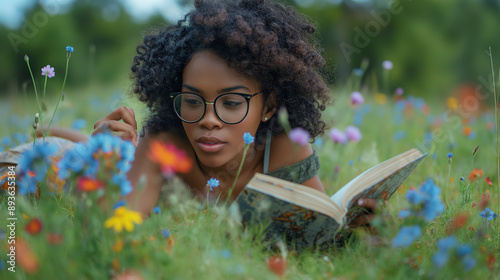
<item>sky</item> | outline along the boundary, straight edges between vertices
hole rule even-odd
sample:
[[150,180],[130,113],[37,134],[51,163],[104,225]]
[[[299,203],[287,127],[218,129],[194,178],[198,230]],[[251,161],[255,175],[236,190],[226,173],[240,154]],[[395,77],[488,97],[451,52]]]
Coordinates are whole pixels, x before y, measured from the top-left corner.
[[[176,21],[185,13],[175,0],[118,0],[123,3],[126,10],[137,20],[143,20],[155,12],[159,12],[167,19]],[[33,6],[36,2],[36,0],[0,0],[0,23],[12,29],[22,27],[24,12],[26,10]],[[48,12],[54,11],[57,13],[63,13],[66,7],[73,2],[78,0],[41,0],[40,2],[48,7],[52,7],[52,9],[47,9]],[[112,13],[112,11],[108,11],[108,13]]]

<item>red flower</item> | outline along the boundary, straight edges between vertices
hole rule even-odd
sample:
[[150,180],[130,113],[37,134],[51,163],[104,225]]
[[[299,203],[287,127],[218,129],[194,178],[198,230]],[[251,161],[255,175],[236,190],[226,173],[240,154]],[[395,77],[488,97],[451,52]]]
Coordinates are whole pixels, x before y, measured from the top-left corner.
[[50,244],[54,245],[59,244],[63,242],[63,236],[59,234],[55,233],[48,233],[47,236],[47,240]]
[[33,218],[35,219],[31,219],[26,226],[25,229],[29,234],[34,235],[35,235],[41,232],[43,228],[43,224],[41,222],[38,218]]
[[470,172],[469,177],[469,181],[472,182],[476,181],[478,178],[482,177],[483,173],[482,169],[474,169]]
[[99,181],[99,180],[87,177],[79,177],[77,181],[77,188],[78,190],[87,192],[94,191],[104,186],[103,182]]
[[459,213],[451,220],[446,229],[446,231],[448,235],[452,234],[465,225],[469,217],[470,216],[466,213]]
[[176,148],[175,145],[168,143],[162,143],[158,141],[152,140],[150,146],[150,152],[148,155],[149,159],[161,165],[162,172],[165,176],[169,177],[174,175],[174,173],[187,173],[191,169],[192,165],[191,159],[187,156],[185,152]]
[[286,261],[281,258],[282,257],[276,256],[274,256],[269,259],[268,258],[267,264],[270,270],[274,272],[277,275],[281,277],[285,274],[286,266]]
[[485,180],[486,180],[487,184],[491,186],[492,184],[492,182],[490,178],[489,177],[488,175]]

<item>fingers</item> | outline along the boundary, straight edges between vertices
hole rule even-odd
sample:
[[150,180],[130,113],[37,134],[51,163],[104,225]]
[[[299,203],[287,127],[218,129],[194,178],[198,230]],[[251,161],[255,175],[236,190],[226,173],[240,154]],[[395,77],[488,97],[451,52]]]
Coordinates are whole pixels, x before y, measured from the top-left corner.
[[368,210],[369,211],[373,212],[379,208],[379,203],[376,199],[368,198],[358,199],[358,205]]
[[[92,134],[93,135],[107,131],[115,132],[124,140],[129,140],[137,147],[138,143],[137,124],[134,111],[130,108],[126,108],[125,106],[121,106],[106,117],[96,122],[94,126],[94,130]],[[120,121],[123,120],[123,122]]]
[[357,218],[350,223],[349,227],[357,227],[362,226],[369,225],[376,215],[374,214],[369,214],[365,215],[362,215]]

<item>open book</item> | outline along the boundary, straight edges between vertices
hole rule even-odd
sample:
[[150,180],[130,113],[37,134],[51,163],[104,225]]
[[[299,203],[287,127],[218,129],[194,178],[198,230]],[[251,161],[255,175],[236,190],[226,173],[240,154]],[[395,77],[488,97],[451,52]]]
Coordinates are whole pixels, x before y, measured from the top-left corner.
[[363,209],[357,205],[357,201],[361,198],[389,199],[392,195],[426,155],[415,149],[411,149],[369,169],[349,182],[331,197],[314,189],[266,175],[257,173],[238,196],[235,203],[238,207],[244,226],[261,225],[265,228],[265,236],[269,238],[278,239],[285,237],[286,243],[297,249],[315,246],[334,246],[342,236],[342,231],[350,222],[363,213]]

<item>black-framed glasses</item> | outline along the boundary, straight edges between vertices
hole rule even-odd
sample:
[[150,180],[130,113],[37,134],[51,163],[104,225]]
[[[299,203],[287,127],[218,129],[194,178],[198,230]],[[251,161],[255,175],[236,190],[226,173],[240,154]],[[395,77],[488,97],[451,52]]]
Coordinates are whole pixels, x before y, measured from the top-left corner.
[[169,96],[173,99],[173,105],[176,113],[181,120],[187,123],[196,123],[204,117],[206,110],[206,105],[210,104],[214,105],[214,110],[218,118],[223,122],[227,124],[235,124],[239,123],[245,119],[248,113],[249,107],[249,102],[251,98],[261,93],[263,91],[260,91],[254,94],[232,93],[226,93],[219,96],[212,102],[207,102],[203,97],[198,94],[190,92],[181,92],[173,93]]

